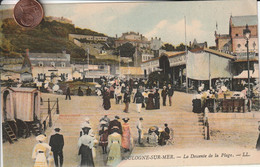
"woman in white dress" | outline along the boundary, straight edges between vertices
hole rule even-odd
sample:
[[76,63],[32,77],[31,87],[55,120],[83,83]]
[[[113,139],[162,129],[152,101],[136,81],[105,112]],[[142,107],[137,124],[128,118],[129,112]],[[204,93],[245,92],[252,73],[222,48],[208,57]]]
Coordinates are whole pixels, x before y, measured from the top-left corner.
[[44,143],[47,137],[46,136],[41,134],[36,137],[36,140],[39,142],[34,146],[32,154],[32,159],[35,160],[34,167],[50,167],[51,163],[51,159],[52,155],[51,148],[47,143]]
[[116,127],[115,126],[112,130],[113,132],[108,137],[108,146],[109,150],[107,162],[107,165],[110,166],[114,167],[118,165],[121,161],[121,135],[119,133],[119,129]]

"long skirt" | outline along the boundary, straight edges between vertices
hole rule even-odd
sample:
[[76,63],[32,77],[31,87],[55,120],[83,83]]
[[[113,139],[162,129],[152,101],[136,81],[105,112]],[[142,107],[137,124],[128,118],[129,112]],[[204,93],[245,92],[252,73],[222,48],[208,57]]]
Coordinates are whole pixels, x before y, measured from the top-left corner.
[[126,149],[130,149],[131,140],[129,139],[131,139],[130,136],[130,131],[126,132],[123,132],[122,137],[122,147]]
[[146,107],[147,110],[150,110],[154,109],[154,105],[153,98],[148,98],[148,101]]
[[38,153],[36,157],[36,158],[35,162],[34,167],[48,167],[48,164],[46,158],[45,153]]
[[108,97],[109,98],[104,98],[103,102],[103,106],[105,110],[109,110],[111,107],[110,98]]
[[260,133],[257,141],[256,148],[256,149],[260,151]]
[[156,98],[155,99],[155,104],[154,108],[156,109],[160,109],[160,99]]
[[112,143],[112,144],[109,149],[110,149],[109,151],[107,163],[108,166],[112,166],[114,167],[118,165],[120,163],[121,159],[121,153],[120,144],[116,142],[114,143]]
[[82,144],[79,150],[79,155],[81,155],[81,160],[80,167],[94,167],[94,162],[92,153],[92,149],[91,149],[87,146]]

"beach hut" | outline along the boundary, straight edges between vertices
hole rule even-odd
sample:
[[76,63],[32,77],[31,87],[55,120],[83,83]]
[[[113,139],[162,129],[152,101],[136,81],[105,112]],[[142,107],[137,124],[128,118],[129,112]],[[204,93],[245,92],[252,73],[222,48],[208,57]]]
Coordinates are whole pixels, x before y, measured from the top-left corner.
[[1,121],[9,120],[13,120],[18,119],[22,120],[26,122],[32,122],[40,119],[40,93],[37,89],[33,88],[16,88],[10,87],[3,90],[2,91],[2,107],[3,105],[2,112],[3,110],[2,115],[3,120]]
[[2,90],[1,89],[2,107],[2,120],[3,126],[5,133],[5,137],[10,139],[11,137],[8,135],[13,135],[16,137],[28,137],[30,134],[30,132],[34,133],[36,136],[39,131],[41,126],[40,121],[40,91],[34,88],[24,88],[8,87]]

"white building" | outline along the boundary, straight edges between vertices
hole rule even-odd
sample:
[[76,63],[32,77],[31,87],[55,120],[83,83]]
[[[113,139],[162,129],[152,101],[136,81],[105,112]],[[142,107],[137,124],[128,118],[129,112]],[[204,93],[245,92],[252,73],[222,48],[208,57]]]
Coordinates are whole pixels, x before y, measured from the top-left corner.
[[33,68],[32,69],[33,78],[37,78],[40,81],[48,80],[53,83],[53,80],[64,80],[64,81],[73,79],[72,78],[72,68],[70,64],[70,54],[66,54],[65,52],[61,53],[29,53],[29,58],[31,62]]

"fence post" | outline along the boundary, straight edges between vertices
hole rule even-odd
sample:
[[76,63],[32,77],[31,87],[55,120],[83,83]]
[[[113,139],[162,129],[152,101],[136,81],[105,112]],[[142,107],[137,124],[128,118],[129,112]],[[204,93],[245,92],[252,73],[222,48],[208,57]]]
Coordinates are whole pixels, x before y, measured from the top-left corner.
[[59,101],[57,97],[57,103],[56,110],[56,114],[59,114]]
[[49,122],[49,127],[52,127],[52,121],[51,114],[50,103],[50,99],[48,97],[48,108]]
[[206,121],[205,125],[206,123],[205,127],[207,128],[206,134],[205,138],[206,136],[206,140],[210,140],[209,127],[209,123],[207,119]]

